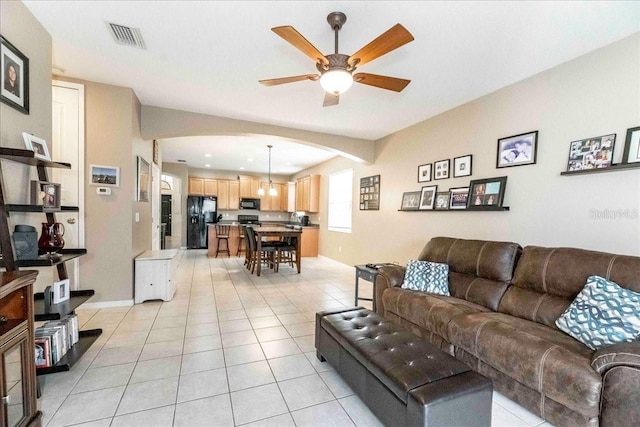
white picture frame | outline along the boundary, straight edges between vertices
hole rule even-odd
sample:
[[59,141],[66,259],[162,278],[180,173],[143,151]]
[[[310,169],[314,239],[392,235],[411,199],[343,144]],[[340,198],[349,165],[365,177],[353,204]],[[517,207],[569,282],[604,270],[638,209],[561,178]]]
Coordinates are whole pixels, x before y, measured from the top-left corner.
[[37,137],[26,132],[23,132],[23,137],[25,144],[26,148],[34,152],[34,157],[42,160],[51,161],[51,159],[47,144],[45,140]]
[[52,304],[58,304],[68,300],[70,297],[70,279],[65,279],[54,283],[52,287],[53,289],[53,295]]
[[120,167],[98,165],[90,164],[90,185],[95,186],[116,187],[120,187]]

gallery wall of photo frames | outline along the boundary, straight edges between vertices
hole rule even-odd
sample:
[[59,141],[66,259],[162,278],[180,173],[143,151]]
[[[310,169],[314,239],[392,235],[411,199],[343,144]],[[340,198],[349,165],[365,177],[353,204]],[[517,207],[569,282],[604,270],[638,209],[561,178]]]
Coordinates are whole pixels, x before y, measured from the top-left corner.
[[374,176],[364,177],[360,179],[360,193],[359,202],[360,210],[379,210],[380,202],[380,175],[376,175]]

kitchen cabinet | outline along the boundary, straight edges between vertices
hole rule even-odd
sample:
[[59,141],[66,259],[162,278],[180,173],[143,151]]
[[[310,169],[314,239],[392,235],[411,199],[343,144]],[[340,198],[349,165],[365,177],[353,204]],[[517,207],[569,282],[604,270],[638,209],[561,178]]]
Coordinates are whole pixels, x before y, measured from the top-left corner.
[[[288,212],[288,184],[272,183],[273,188],[276,192],[276,194],[272,196],[269,195],[269,183],[262,183],[262,188],[265,194],[259,198],[261,199],[260,211]],[[282,203],[284,199],[286,203]]]
[[238,177],[240,188],[240,198],[258,198],[258,191],[261,187],[261,183],[260,178],[251,176],[240,175]]
[[229,181],[229,210],[239,210],[240,191],[239,187],[239,183],[236,179],[235,181]]
[[217,180],[218,193],[217,194],[217,207],[218,211],[225,210],[239,210],[239,183],[235,180],[220,180]]
[[204,179],[202,178],[190,177],[188,179],[188,194],[190,195],[194,195],[203,196],[204,194]]
[[296,211],[302,211],[316,213],[319,211],[319,201],[320,179],[320,175],[311,175],[299,178],[296,180]]
[[296,212],[296,183],[292,182],[287,183],[282,186],[287,188],[287,197],[282,199],[283,211],[288,212]]
[[218,194],[218,180],[216,179],[204,179],[204,195],[207,196],[217,196]]
[[319,228],[315,227],[303,227],[302,230],[300,246],[301,244],[301,257],[318,257],[318,246]]

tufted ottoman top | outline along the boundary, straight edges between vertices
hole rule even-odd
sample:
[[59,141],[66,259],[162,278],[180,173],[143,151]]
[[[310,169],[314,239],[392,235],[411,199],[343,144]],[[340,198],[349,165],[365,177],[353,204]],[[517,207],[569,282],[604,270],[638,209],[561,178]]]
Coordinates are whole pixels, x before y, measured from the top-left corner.
[[369,310],[360,307],[349,311],[325,315],[321,320],[321,327],[335,339],[347,351],[389,388],[400,399],[406,403],[409,391],[424,385],[471,370],[466,365],[427,342]]

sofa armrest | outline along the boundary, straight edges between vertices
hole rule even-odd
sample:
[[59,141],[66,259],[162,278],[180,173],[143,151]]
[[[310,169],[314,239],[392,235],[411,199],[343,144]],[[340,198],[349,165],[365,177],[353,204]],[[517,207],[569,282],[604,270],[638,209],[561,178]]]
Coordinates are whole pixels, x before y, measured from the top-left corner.
[[595,352],[592,358],[591,365],[595,371],[602,375],[611,368],[618,366],[625,366],[638,368],[640,371],[640,341],[633,342],[625,342],[603,348]]
[[600,418],[600,426],[619,426],[640,425],[640,384],[640,342],[636,342],[616,344],[597,351],[593,355],[591,365],[603,378],[602,386]]
[[397,265],[387,265],[379,268],[375,283],[375,294],[374,296],[375,300],[376,312],[381,315],[384,315],[384,309],[382,301],[382,294],[387,288],[394,287],[400,287],[404,281],[405,267]]

